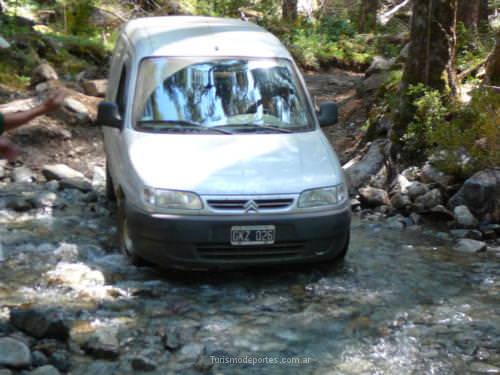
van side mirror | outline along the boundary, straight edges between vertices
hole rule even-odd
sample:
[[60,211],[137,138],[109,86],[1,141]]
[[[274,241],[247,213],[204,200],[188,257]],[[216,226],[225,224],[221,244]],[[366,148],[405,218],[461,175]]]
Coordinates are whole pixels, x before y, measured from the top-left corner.
[[320,125],[322,127],[330,126],[336,124],[338,121],[338,107],[336,103],[332,102],[327,102],[320,104],[320,108],[317,114]]
[[97,120],[97,124],[101,126],[106,126],[115,128],[120,129],[122,128],[123,122],[118,110],[118,108],[115,103],[108,102],[102,101],[104,102],[99,103],[98,107]]

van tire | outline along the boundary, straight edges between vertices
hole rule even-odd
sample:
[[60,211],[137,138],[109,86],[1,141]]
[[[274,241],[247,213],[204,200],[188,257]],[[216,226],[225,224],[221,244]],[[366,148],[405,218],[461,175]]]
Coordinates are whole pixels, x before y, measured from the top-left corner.
[[125,197],[121,197],[121,198],[117,200],[117,209],[116,213],[117,219],[117,232],[119,248],[121,253],[128,257],[130,261],[133,265],[138,267],[145,266],[146,262],[141,258],[135,254],[133,248],[131,248],[131,242],[128,236],[128,230],[126,213],[125,206]]
[[114,185],[110,174],[108,165],[106,163],[106,188],[105,192],[107,200],[111,202],[116,202],[116,194],[114,189]]
[[332,259],[332,263],[335,263],[343,261],[348,251],[350,243],[350,233],[349,233],[345,244],[344,247],[341,252]]

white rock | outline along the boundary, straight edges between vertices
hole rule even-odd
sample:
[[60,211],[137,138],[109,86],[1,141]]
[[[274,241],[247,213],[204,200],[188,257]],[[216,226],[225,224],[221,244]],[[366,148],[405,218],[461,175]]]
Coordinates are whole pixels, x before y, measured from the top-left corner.
[[469,239],[460,239],[454,248],[457,251],[467,253],[475,253],[480,252],[486,250],[487,246],[485,242]]
[[55,164],[53,165],[47,165],[43,166],[42,172],[45,177],[48,181],[52,180],[75,179],[85,179],[84,175],[80,172],[75,170],[64,164]]
[[470,211],[468,207],[464,205],[460,205],[460,206],[455,207],[453,212],[454,214],[455,219],[459,225],[460,226],[466,228],[470,228],[475,227],[478,225],[478,221]]
[[10,48],[10,43],[2,37],[0,37],[0,49],[6,49]]
[[83,263],[71,263],[59,262],[55,269],[47,272],[49,282],[56,284],[60,284],[70,286],[79,289],[92,286],[101,286],[105,284],[105,279],[103,273],[97,270],[93,270]]
[[60,372],[54,366],[50,365],[44,365],[46,366],[39,367],[36,369],[28,373],[31,375],[60,375]]

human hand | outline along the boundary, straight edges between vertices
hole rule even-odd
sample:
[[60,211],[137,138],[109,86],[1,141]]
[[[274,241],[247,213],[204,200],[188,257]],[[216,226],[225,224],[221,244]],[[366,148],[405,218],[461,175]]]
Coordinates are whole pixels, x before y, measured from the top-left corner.
[[7,159],[9,161],[14,161],[20,153],[20,148],[6,139],[5,137],[0,137],[0,157]]
[[56,91],[52,92],[42,105],[46,113],[47,112],[53,112],[59,109],[63,103],[68,94],[64,89],[57,89]]

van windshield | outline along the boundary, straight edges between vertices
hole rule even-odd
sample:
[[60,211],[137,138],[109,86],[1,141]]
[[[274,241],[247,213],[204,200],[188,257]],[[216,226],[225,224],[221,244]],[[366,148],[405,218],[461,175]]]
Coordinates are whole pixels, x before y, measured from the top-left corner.
[[239,58],[214,59],[190,58],[146,58],[141,64],[138,77],[134,111],[134,117],[137,128],[145,130],[184,130],[188,129],[218,131],[222,133],[249,132],[288,132],[312,130],[314,128],[309,105],[291,62],[283,59]]

